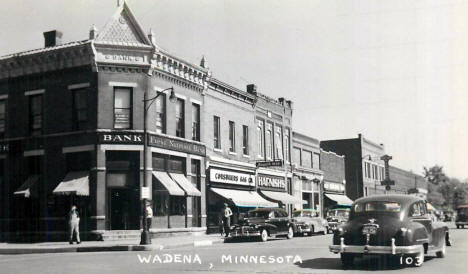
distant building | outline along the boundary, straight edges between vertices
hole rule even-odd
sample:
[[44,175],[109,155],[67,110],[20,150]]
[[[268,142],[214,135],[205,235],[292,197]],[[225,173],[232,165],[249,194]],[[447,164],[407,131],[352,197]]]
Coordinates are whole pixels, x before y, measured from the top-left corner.
[[345,161],[345,157],[332,152],[321,150],[320,154],[321,164],[321,169],[324,173],[323,186],[323,203],[324,213],[329,209],[336,206],[350,206],[353,201],[346,196]]
[[390,165],[389,170],[389,175],[391,180],[395,181],[395,185],[391,187],[393,192],[404,194],[419,194],[417,195],[424,198],[427,196],[428,186],[426,181],[423,176],[416,174],[411,171],[407,171]]

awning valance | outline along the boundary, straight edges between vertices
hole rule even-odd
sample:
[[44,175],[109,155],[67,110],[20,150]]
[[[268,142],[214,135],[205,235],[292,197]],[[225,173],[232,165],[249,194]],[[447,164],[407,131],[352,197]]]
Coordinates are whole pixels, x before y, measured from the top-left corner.
[[225,198],[232,201],[236,206],[243,207],[278,207],[279,204],[268,201],[263,198],[255,191],[240,190],[228,189],[217,188],[211,187],[210,190]]
[[89,171],[77,171],[73,172],[69,172],[65,177],[61,183],[53,190],[53,194],[62,195],[67,195],[74,194],[80,196],[89,196]]
[[285,192],[268,191],[262,190],[261,189],[261,194],[265,196],[268,199],[285,204],[303,204],[304,201],[301,199],[293,196]]
[[345,195],[335,194],[330,194],[326,193],[325,195],[332,200],[333,200],[339,204],[340,205],[352,205],[353,201]]
[[189,182],[185,176],[186,175],[175,173],[170,173],[170,175],[185,192],[186,192],[187,196],[201,196],[201,192],[190,182]]
[[20,195],[26,197],[24,198],[28,198],[32,196],[30,195],[35,195],[37,190],[37,186],[40,176],[38,175],[30,175],[26,180],[14,193],[14,195]]
[[177,183],[172,180],[166,172],[157,171],[153,171],[152,173],[155,178],[164,186],[171,196],[185,196],[185,194],[183,190],[177,185]]

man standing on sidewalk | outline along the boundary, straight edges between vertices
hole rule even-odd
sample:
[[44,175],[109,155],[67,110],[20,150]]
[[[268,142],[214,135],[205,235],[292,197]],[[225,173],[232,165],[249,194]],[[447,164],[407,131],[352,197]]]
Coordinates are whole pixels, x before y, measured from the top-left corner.
[[69,232],[70,230],[69,243],[72,244],[73,244],[73,234],[76,233],[76,238],[77,244],[80,244],[81,243],[79,233],[79,220],[80,222],[79,214],[77,210],[75,205],[73,205],[69,213]]
[[145,215],[146,219],[145,217],[146,224],[148,231],[151,227],[152,219],[153,215],[153,211],[151,205],[152,204],[147,204],[146,206]]
[[230,232],[230,227],[231,221],[230,223],[230,218],[233,214],[227,203],[224,203],[224,207],[223,222],[224,226],[225,236],[228,237]]

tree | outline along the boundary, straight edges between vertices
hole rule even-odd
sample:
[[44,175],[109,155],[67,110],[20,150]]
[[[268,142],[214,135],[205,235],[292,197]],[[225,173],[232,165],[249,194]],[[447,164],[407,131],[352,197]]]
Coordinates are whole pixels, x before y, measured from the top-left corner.
[[424,168],[424,172],[423,173],[426,180],[430,183],[434,185],[438,185],[443,182],[445,182],[447,178],[443,170],[443,167],[441,166],[436,165],[434,166],[429,168],[423,167]]

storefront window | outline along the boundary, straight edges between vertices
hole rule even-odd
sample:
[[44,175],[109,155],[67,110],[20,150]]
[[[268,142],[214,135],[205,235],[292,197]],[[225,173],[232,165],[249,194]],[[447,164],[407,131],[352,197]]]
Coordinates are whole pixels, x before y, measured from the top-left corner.
[[170,215],[185,215],[186,209],[186,204],[185,206],[186,200],[187,199],[183,196],[171,196],[170,199]]
[[166,95],[162,93],[156,98],[156,129],[157,134],[158,133],[166,133]]
[[119,129],[130,129],[132,126],[131,119],[132,121],[132,93],[131,95],[132,89],[130,88],[119,88],[114,88],[114,128]]

